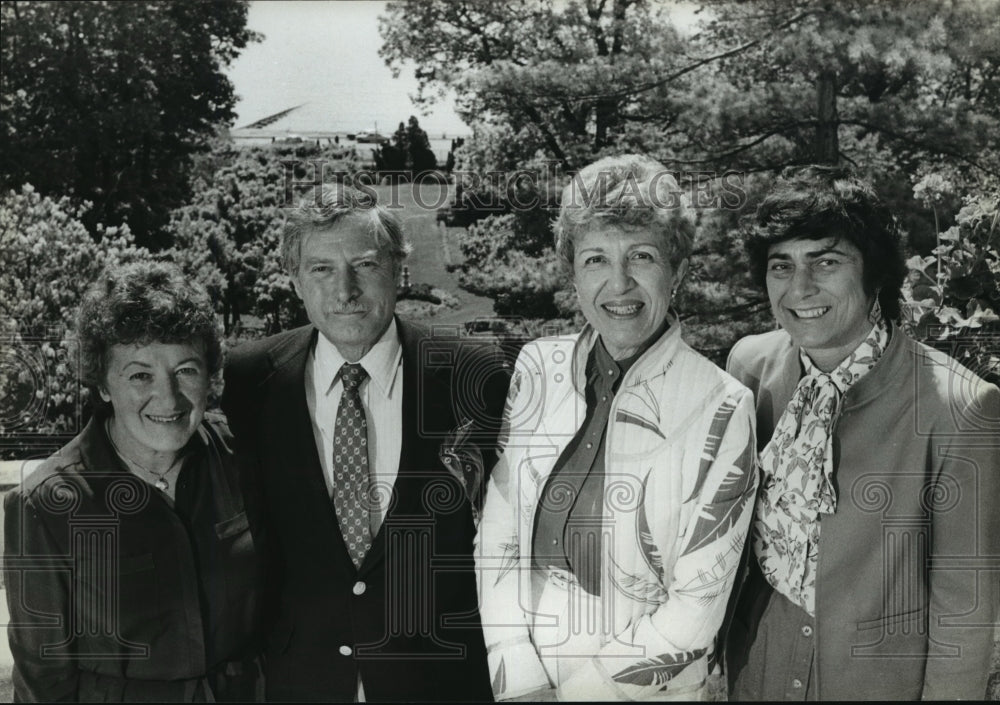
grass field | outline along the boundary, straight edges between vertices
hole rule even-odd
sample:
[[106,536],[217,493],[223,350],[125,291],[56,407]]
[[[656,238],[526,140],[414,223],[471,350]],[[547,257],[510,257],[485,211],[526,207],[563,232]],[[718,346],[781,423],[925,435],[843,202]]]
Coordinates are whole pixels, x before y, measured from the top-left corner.
[[400,184],[392,186],[385,185],[374,187],[379,197],[379,202],[393,209],[402,219],[405,231],[413,246],[413,250],[406,263],[412,284],[425,283],[445,290],[460,300],[460,308],[443,310],[438,314],[422,319],[427,324],[460,324],[475,319],[493,316],[492,300],[473,295],[459,288],[457,276],[447,271],[446,265],[460,263],[460,239],[465,230],[461,228],[445,228],[436,223],[437,208],[451,202],[453,186],[430,184]]

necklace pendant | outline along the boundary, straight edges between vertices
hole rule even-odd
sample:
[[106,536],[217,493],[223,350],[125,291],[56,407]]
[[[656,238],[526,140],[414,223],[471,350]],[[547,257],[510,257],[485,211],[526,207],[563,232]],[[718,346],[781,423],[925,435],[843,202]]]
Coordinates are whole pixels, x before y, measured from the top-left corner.
[[155,483],[156,488],[162,491],[166,491],[169,486],[167,481],[162,478],[158,478]]

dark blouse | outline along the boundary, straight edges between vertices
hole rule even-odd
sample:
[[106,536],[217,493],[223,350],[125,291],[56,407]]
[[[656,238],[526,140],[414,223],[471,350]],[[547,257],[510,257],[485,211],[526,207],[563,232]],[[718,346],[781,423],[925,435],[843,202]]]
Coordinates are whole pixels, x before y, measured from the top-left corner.
[[173,502],[125,469],[111,447],[101,420],[92,421],[78,437],[42,465],[5,498],[5,575],[11,618],[9,636],[15,663],[13,678],[17,700],[144,701],[255,700],[260,684],[258,662],[263,567],[259,547],[262,539],[252,487],[231,452],[231,437],[221,417],[206,418],[191,441]]
[[648,345],[631,357],[618,361],[611,357],[599,338],[587,359],[585,392],[586,412],[583,424],[562,452],[546,482],[536,511],[532,549],[533,567],[538,570],[559,569],[572,573],[589,594],[600,596],[601,556],[601,539],[604,502],[606,433],[613,400],[627,371],[641,356]]

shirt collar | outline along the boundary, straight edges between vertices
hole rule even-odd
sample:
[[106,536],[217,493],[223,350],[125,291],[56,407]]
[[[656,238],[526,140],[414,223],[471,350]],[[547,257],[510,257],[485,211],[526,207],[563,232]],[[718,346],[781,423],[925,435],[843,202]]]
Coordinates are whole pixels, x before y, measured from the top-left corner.
[[[358,362],[364,369],[374,384],[375,388],[387,398],[391,396],[401,358],[402,348],[399,339],[396,321],[393,317],[386,330],[375,344]],[[324,394],[328,394],[335,383],[341,367],[347,362],[334,345],[320,332],[313,352],[317,379],[324,382]]]

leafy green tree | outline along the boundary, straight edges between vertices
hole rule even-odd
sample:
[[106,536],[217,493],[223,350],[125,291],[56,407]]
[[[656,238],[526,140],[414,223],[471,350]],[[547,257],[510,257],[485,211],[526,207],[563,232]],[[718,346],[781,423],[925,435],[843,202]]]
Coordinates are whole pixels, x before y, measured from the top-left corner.
[[[383,57],[396,72],[413,62],[423,101],[432,101],[452,90],[474,134],[458,155],[457,171],[481,174],[529,169],[541,174],[553,162],[563,175],[606,154],[640,151],[659,159],[696,190],[707,177],[733,170],[739,175],[739,202],[715,202],[724,212],[704,211],[690,279],[679,301],[693,340],[718,360],[740,335],[769,326],[764,297],[746,281],[734,207],[749,211],[778,171],[786,166],[819,161],[848,163],[874,182],[901,219],[915,249],[924,254],[934,247],[934,214],[913,197],[912,185],[928,173],[947,173],[961,193],[984,189],[984,180],[1000,171],[1000,14],[996,0],[885,1],[767,0],[751,3],[728,0],[700,0],[701,24],[693,35],[674,28],[668,4],[635,0],[527,0],[510,7],[483,3],[415,0],[390,4],[382,21]],[[486,192],[502,205],[510,201],[509,189],[498,189],[487,182],[465,187],[464,199]],[[537,199],[544,205],[563,182],[556,178]],[[946,229],[953,214],[948,210],[939,226]]]
[[[689,95],[681,128],[690,141],[679,157],[689,162],[749,170],[774,170],[791,163],[844,161],[866,168],[914,171],[922,163],[939,160],[994,174],[1000,172],[1000,5],[993,0],[942,0],[866,2],[859,0],[765,0],[753,3],[701,0],[711,18],[693,43],[699,53],[735,52],[699,70],[700,89]],[[658,96],[665,104],[677,101],[666,95]]]
[[373,154],[376,170],[380,172],[394,172],[414,174],[437,169],[437,161],[426,132],[420,127],[416,116],[411,116],[406,124],[400,122],[390,142],[382,144]]
[[96,236],[101,223],[115,225],[127,222],[140,242],[159,248],[170,244],[156,233],[167,221],[169,211],[184,202],[190,194],[189,174],[192,155],[205,147],[220,125],[231,123],[236,96],[223,70],[256,35],[246,29],[247,3],[240,0],[222,0],[212,3],[173,0],[136,2],[3,2],[0,12],[3,28],[0,85],[0,187],[7,189],[31,182],[40,193],[92,201],[92,208],[81,216],[89,231]]

